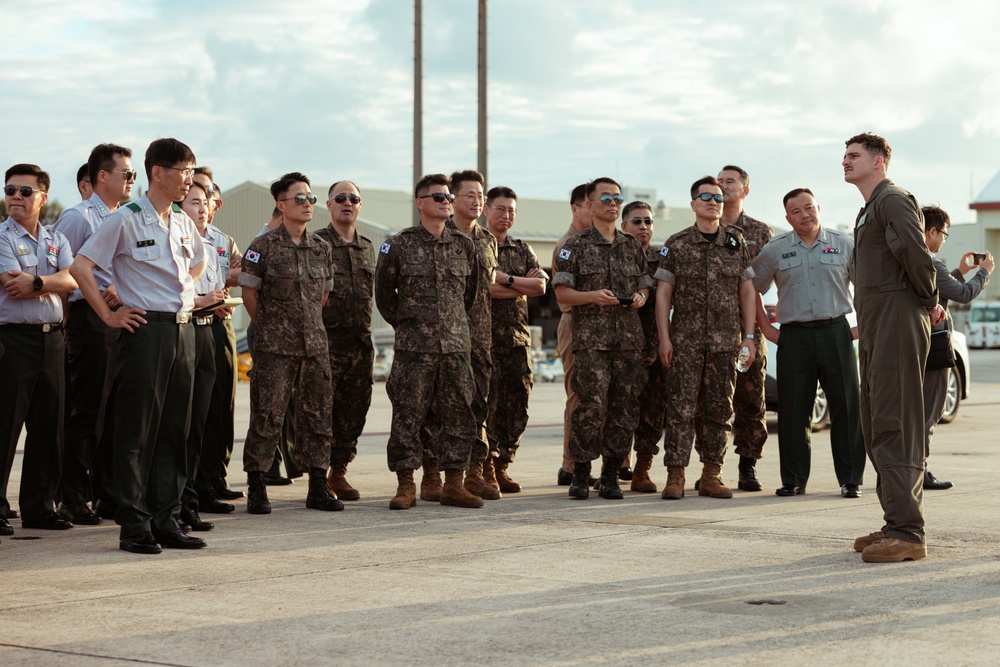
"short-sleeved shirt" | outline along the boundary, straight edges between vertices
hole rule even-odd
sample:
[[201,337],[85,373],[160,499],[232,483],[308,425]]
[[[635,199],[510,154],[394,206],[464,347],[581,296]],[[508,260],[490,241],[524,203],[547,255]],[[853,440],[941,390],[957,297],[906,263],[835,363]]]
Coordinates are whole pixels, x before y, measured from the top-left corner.
[[[94,193],[90,198],[64,210],[58,220],[54,224],[54,228],[66,237],[73,252],[78,253],[85,243],[99,226],[113,213],[103,201],[98,194]],[[105,291],[114,281],[112,274],[109,270],[95,265],[92,270],[95,280],[100,291]],[[82,293],[78,288],[69,294],[68,301],[73,302],[85,299]]]
[[163,223],[148,197],[144,195],[140,200],[119,208],[94,232],[78,253],[104,268],[111,268],[121,302],[127,306],[149,311],[172,312],[190,312],[193,308],[195,291],[190,269],[204,261],[206,254],[194,222],[175,204],[169,214],[169,227]]
[[429,353],[470,352],[469,314],[475,304],[478,288],[478,263],[475,243],[469,238],[446,227],[437,239],[421,225],[404,229],[384,242],[378,252],[375,279],[375,303],[384,319],[395,329],[395,350]]
[[[527,296],[522,294],[512,299],[495,299],[491,301],[492,321],[492,346],[499,348],[509,348],[530,345],[531,341],[528,316]],[[498,266],[501,271],[514,277],[524,277],[532,269],[540,269],[537,257],[529,244],[521,240],[507,236],[504,243],[498,243]]]
[[234,238],[217,227],[210,223],[204,238],[210,243],[214,250],[219,261],[220,269],[224,274],[227,281],[231,278],[231,266],[234,259],[241,257],[239,249]]
[[[477,278],[478,289],[474,306],[469,315],[469,321],[472,349],[489,349],[492,345],[492,336],[490,285],[494,282],[497,263],[497,240],[487,229],[475,222],[468,237],[472,239],[476,246],[476,253],[479,274]],[[446,222],[447,227],[459,233],[452,220]]]
[[[582,292],[609,289],[618,297],[630,297],[642,288],[652,286],[652,280],[648,274],[646,256],[640,243],[634,238],[616,229],[613,240],[607,240],[596,227],[592,227],[568,240],[557,252],[553,286],[563,285]],[[595,303],[572,306],[572,339],[574,352],[580,350],[643,350],[645,342],[637,309],[625,306],[600,306]]]
[[335,280],[330,245],[313,233],[305,231],[301,244],[294,243],[283,224],[277,228],[253,240],[248,247],[242,263],[239,285],[257,290],[257,303],[255,348],[260,351],[291,356],[317,356],[327,351],[327,341],[322,314],[323,294],[331,291]]
[[852,299],[849,289],[849,273],[850,259],[854,249],[853,238],[836,231],[821,228],[816,240],[808,247],[795,230],[781,234],[768,243],[752,263],[754,286],[759,292],[765,292],[774,281],[778,287],[777,321],[783,324],[791,322],[808,322],[835,318],[852,311]]
[[749,254],[740,231],[734,227],[720,225],[713,241],[708,238],[693,224],[692,226],[671,236],[660,250],[659,266],[655,274],[656,279],[673,285],[671,303],[674,309],[670,322],[670,338],[675,349],[702,350],[709,352],[730,352],[738,345],[743,334],[739,292],[740,285],[752,277]]
[[208,229],[205,236],[199,236],[204,244],[206,256],[206,266],[196,285],[196,294],[204,295],[213,290],[221,290],[225,288],[225,284],[228,277],[228,267],[223,267],[220,261],[218,252],[213,243],[213,239],[208,236]]
[[[73,254],[68,239],[50,226],[40,225],[37,240],[12,218],[8,218],[0,227],[0,274],[12,271],[18,271],[35,276],[48,276],[68,268],[72,264]],[[20,299],[11,298],[4,289],[0,289],[0,324],[52,324],[62,322],[63,318],[62,300],[58,294],[48,293],[38,298]]]
[[315,233],[331,246],[335,280],[323,310],[323,317],[327,338],[333,350],[338,343],[360,345],[367,349],[372,349],[371,325],[375,267],[375,255],[372,242],[356,231],[353,241],[347,242],[330,224]]

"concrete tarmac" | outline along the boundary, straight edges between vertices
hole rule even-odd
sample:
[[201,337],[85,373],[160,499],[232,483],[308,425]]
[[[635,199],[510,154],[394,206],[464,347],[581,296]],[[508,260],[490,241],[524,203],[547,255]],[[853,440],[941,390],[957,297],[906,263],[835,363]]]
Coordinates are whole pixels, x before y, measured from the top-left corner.
[[[396,479],[386,468],[385,449],[390,413],[383,384],[376,385],[375,402],[349,478],[363,496],[336,514],[304,509],[306,483],[268,488],[275,512],[251,517],[240,500],[231,515],[203,515],[216,523],[206,549],[145,556],[121,552],[114,523],[56,533],[19,528],[0,543],[0,665],[363,665],[694,665],[851,664],[985,665],[1000,663],[1000,489],[997,429],[1000,384],[978,384],[954,424],[939,427],[929,464],[937,477],[955,481],[955,489],[925,493],[929,556],[925,561],[867,565],[852,548],[854,538],[882,527],[870,465],[861,499],[841,499],[830,461],[828,431],[813,436],[813,475],[806,495],[782,499],[772,493],[779,485],[776,433],[771,433],[759,470],[764,492],[736,492],[732,500],[700,498],[692,488],[700,466],[688,468],[687,497],[677,502],[626,491],[625,500],[570,500],[554,478],[561,459],[562,384],[537,384],[532,400],[531,423],[510,473],[525,489],[475,510],[422,502],[408,511],[388,510]],[[246,432],[248,390],[240,384],[237,435]],[[723,476],[735,488],[737,459],[731,449]],[[15,507],[21,457],[17,457],[9,492]],[[246,489],[239,463],[229,472],[234,488]],[[657,460],[654,479],[662,489],[666,471]]]

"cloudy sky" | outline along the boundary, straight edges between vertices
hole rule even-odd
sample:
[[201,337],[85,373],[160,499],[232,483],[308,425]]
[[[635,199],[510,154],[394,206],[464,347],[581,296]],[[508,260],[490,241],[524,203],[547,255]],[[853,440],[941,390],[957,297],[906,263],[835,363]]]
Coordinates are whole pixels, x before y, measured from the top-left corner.
[[[827,225],[852,224],[862,200],[854,187],[842,182],[843,139],[866,129],[886,136],[895,151],[889,175],[925,203],[940,203],[957,222],[973,219],[968,201],[1000,170],[1000,50],[993,31],[1000,23],[1000,3],[971,0],[816,0],[809,2],[718,0],[710,4],[676,0],[489,0],[489,182],[513,186],[524,197],[564,198],[577,182],[607,174],[634,186],[653,187],[670,206],[687,206],[689,183],[729,162],[743,166],[753,177],[747,211],[771,223],[783,222],[781,196],[792,187],[809,186],[816,192]],[[413,3],[408,0],[252,0],[200,2],[185,0],[32,0],[28,14],[5,23],[0,74],[0,115],[5,121],[2,162],[37,162],[53,174],[53,195],[67,204],[76,201],[74,173],[96,143],[111,141],[132,147],[139,159],[152,138],[174,136],[191,145],[201,163],[212,165],[223,188],[248,180],[268,181],[289,170],[302,170],[319,183],[350,177],[364,187],[408,189],[412,186],[412,111]],[[424,172],[448,172],[476,164],[476,0],[424,0]]]

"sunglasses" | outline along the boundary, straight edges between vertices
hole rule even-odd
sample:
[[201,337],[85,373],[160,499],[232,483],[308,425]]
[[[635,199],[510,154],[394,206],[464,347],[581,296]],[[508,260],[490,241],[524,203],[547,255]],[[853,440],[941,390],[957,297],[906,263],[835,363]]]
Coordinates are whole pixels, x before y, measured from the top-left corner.
[[309,204],[314,204],[318,201],[316,195],[312,194],[304,195],[306,194],[298,194],[293,197],[285,198],[277,200],[280,201],[294,201],[295,204],[300,205],[304,204],[308,201]]
[[624,197],[621,195],[604,195],[600,197],[600,202],[605,205],[611,205],[613,201],[615,204],[620,205],[624,202]]
[[24,185],[19,186],[11,185],[4,185],[4,191],[5,195],[12,196],[19,191],[22,196],[26,198],[31,197],[35,192],[44,193],[45,191]]
[[333,197],[333,201],[338,204],[342,204],[349,200],[352,205],[357,205],[361,203],[361,197],[357,195],[353,194],[342,194],[337,195]]
[[643,224],[647,226],[653,226],[654,220],[650,217],[633,217],[628,220],[633,224],[637,226]]
[[120,171],[110,172],[113,173],[119,173],[123,175],[126,181],[131,181],[137,178],[138,172],[135,170],[124,170]]
[[422,195],[417,197],[417,199],[422,199],[431,198],[437,203],[453,202],[455,198],[453,194],[447,193],[439,193],[434,193]]
[[701,193],[692,200],[699,199],[706,202],[710,201],[714,199],[718,203],[723,203],[724,199],[724,195],[720,194],[706,193]]

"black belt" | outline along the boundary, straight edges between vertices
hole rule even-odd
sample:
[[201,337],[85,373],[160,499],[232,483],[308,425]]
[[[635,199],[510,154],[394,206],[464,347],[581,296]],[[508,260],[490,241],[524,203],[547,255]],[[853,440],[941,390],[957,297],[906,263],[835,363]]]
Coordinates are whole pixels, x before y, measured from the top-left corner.
[[807,328],[823,328],[843,321],[846,319],[846,315],[841,315],[841,316],[829,319],[798,322],[789,322],[781,325],[784,326],[795,326]]
[[62,321],[57,323],[33,324],[6,324],[0,325],[0,327],[10,331],[17,331],[43,333],[48,333],[60,331],[63,327]]
[[191,321],[191,312],[178,313],[159,311],[145,311],[146,313],[140,316],[148,322],[154,322],[169,323],[184,324]]

